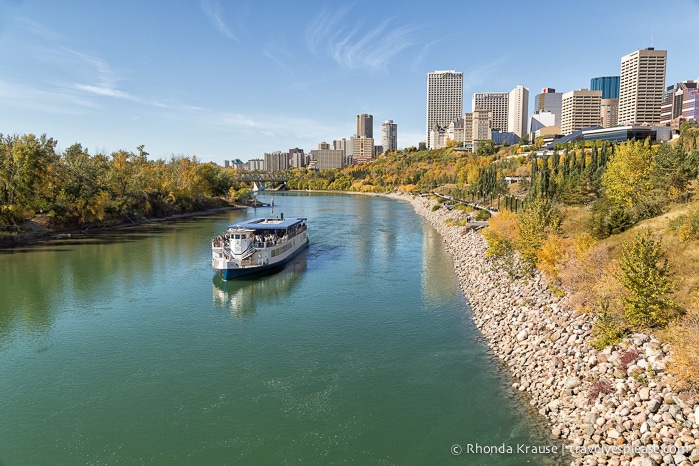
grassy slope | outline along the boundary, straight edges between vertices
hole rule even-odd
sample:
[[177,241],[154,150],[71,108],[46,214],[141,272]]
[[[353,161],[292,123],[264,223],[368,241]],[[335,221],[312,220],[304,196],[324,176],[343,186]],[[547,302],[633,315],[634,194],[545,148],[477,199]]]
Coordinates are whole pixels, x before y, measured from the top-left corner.
[[[673,235],[669,228],[669,221],[683,214],[689,215],[699,209],[699,200],[686,204],[673,206],[669,212],[655,218],[644,220],[625,232],[609,237],[601,242],[609,246],[613,258],[617,258],[620,253],[622,242],[630,240],[641,230],[647,228],[651,230],[654,239],[660,240],[667,251],[667,256],[672,265],[672,269],[676,274],[677,288],[676,299],[686,309],[699,290],[699,241],[683,241]],[[565,218],[563,226],[566,236],[572,236],[586,230],[586,220],[588,212],[586,207],[567,207],[565,211]]]

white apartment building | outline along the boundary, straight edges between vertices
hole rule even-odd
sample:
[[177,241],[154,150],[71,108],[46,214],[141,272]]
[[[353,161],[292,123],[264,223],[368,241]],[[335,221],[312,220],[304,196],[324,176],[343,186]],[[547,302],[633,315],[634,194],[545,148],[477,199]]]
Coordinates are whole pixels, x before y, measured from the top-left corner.
[[602,90],[597,90],[579,89],[562,94],[562,103],[561,132],[565,135],[567,135],[584,128],[600,125],[601,116],[601,102]]
[[523,136],[527,133],[527,118],[529,102],[529,90],[521,85],[517,85],[509,94],[508,99],[508,120],[507,131],[515,134],[521,138]]
[[652,48],[646,48],[624,56],[621,60],[620,86],[618,116],[618,123],[622,125],[631,124],[655,125],[659,124],[665,86],[665,80],[667,56],[667,50],[656,50]]
[[394,120],[386,120],[382,125],[382,144],[384,152],[393,151],[397,150],[397,124],[392,121]]
[[463,73],[452,70],[429,72],[427,78],[427,98],[426,121],[426,140],[428,149],[434,149],[434,141],[432,141],[432,131],[436,126],[444,128],[455,118],[460,118],[462,113],[463,105]]

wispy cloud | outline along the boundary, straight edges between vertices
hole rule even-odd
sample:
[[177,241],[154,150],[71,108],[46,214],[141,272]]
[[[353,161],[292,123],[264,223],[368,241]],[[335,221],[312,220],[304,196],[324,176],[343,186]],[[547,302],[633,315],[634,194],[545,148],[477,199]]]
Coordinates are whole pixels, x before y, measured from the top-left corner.
[[502,57],[496,60],[478,65],[466,71],[463,78],[464,86],[464,93],[468,89],[474,89],[488,82],[492,83],[493,76],[498,74],[498,71],[502,69],[507,63],[507,57]]
[[205,14],[214,25],[218,31],[228,38],[236,41],[237,39],[224,20],[222,16],[222,9],[220,4],[215,0],[201,0],[200,5]]
[[247,137],[262,138],[307,139],[315,141],[321,134],[341,134],[346,128],[340,128],[330,125],[325,121],[319,121],[308,118],[293,116],[275,115],[263,116],[254,116],[231,112],[229,113],[212,113],[205,117],[204,124],[209,127],[215,127],[219,131],[243,134]]
[[360,22],[349,28],[345,26],[348,22],[350,7],[345,6],[339,9],[331,9],[326,7],[308,27],[306,33],[306,41],[308,49],[315,55],[324,50],[339,66],[350,70],[366,68],[372,70],[385,70],[391,61],[402,52],[420,45],[422,26],[413,24],[405,24],[398,26],[393,26],[397,19],[387,19],[377,25],[366,30]]

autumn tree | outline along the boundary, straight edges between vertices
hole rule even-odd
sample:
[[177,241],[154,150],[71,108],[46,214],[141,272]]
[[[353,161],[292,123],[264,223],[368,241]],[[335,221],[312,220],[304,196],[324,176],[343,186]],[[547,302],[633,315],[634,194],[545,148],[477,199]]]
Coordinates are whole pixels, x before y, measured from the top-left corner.
[[607,165],[606,171],[602,177],[602,185],[606,196],[615,206],[630,210],[639,205],[653,188],[652,177],[654,166],[654,155],[649,141],[629,141],[619,145]]
[[636,235],[633,240],[623,242],[621,254],[618,264],[620,271],[617,277],[628,293],[623,297],[625,318],[635,329],[641,329],[649,327],[664,327],[677,312],[678,308],[671,295],[676,286],[672,276],[668,260],[660,242],[652,239],[650,235],[650,230],[644,230]]

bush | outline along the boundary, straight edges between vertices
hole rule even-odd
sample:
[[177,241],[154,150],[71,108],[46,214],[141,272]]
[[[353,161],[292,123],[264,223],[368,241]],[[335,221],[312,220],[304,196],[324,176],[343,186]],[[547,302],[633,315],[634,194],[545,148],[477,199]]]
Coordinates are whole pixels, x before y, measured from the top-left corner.
[[478,209],[476,213],[475,220],[478,221],[484,221],[488,220],[491,216],[490,212],[486,210],[480,209]]
[[636,235],[632,241],[626,241],[622,243],[622,252],[618,264],[620,271],[618,279],[627,290],[627,294],[624,298],[624,310],[625,318],[634,329],[642,329],[648,327],[664,327],[677,313],[678,308],[671,295],[676,286],[671,273],[670,266],[660,243],[650,238],[650,230],[645,230]]
[[591,346],[596,349],[601,350],[608,346],[614,345],[620,342],[628,332],[621,317],[611,312],[606,304],[603,304],[601,311],[597,319],[593,324]]
[[599,379],[594,381],[588,393],[588,399],[591,404],[594,404],[599,397],[603,397],[608,394],[613,392],[613,388],[609,382],[603,379]]
[[694,212],[691,216],[685,214],[681,215],[676,218],[669,221],[669,228],[672,232],[672,233],[683,241],[699,239],[699,210]]

